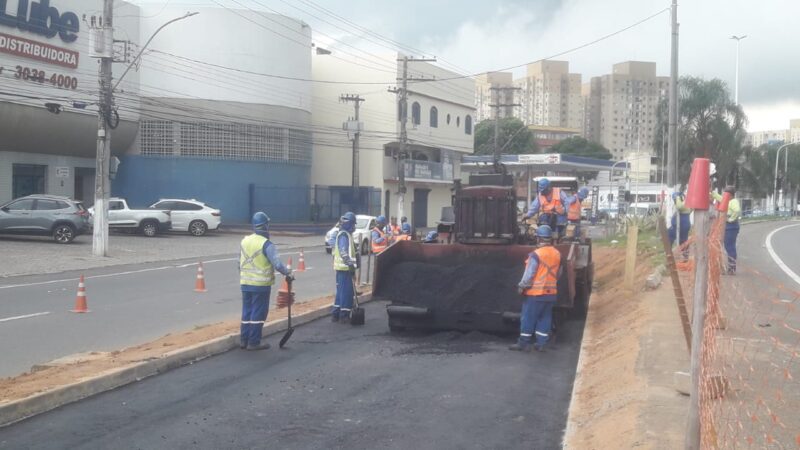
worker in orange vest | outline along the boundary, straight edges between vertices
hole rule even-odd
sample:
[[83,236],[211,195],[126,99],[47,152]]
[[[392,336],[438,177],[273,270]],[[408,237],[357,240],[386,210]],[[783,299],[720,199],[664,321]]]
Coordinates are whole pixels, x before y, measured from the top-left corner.
[[552,229],[547,225],[542,225],[537,230],[538,246],[528,257],[524,274],[518,286],[518,293],[525,297],[522,307],[520,334],[518,342],[510,346],[509,350],[529,352],[532,346],[536,351],[544,351],[544,347],[549,339],[552,328],[552,311],[558,295],[558,280],[561,274],[561,254],[552,244]]
[[567,219],[569,223],[575,225],[574,238],[580,238],[580,225],[582,213],[582,203],[588,196],[589,190],[585,187],[579,189],[576,194],[568,197],[566,201],[567,209]]
[[538,195],[531,203],[530,207],[523,219],[527,219],[538,213],[539,215],[539,225],[544,224],[557,229],[561,233],[567,222],[565,206],[567,199],[567,195],[558,188],[551,187],[550,182],[547,178],[543,178],[538,181]]
[[379,254],[389,246],[390,236],[385,232],[386,224],[386,217],[381,215],[376,218],[376,225],[371,232],[371,249],[373,254]]

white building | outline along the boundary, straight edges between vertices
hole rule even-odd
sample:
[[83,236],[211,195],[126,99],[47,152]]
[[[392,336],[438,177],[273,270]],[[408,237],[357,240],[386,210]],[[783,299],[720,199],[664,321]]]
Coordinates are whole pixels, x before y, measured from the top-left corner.
[[543,60],[528,64],[526,76],[514,81],[514,85],[521,89],[517,97],[521,106],[516,107],[516,115],[527,125],[547,126],[583,130],[584,108],[581,92],[581,74],[569,73],[569,63],[565,61]]
[[[336,218],[348,209],[397,217],[398,205],[398,162],[400,119],[397,96],[387,90],[402,75],[402,63],[398,63],[396,54],[385,55],[382,59],[398,69],[390,72],[378,68],[372,69],[330,56],[317,54],[313,57],[314,99],[312,119],[315,131],[313,161],[311,175],[312,185],[331,193],[335,200],[316,199],[322,218]],[[460,177],[459,163],[462,155],[472,153],[474,117],[474,81],[428,63],[409,62],[409,73],[415,78],[433,78],[447,81],[410,82],[408,86],[408,158],[405,168],[406,191],[404,212],[414,227],[432,227],[440,217],[442,206],[450,206],[452,181]],[[346,132],[342,131],[342,124],[354,115],[353,103],[339,103],[341,94],[358,94],[365,99],[360,108],[360,121],[364,123],[360,141],[359,173],[360,199],[352,198],[352,144]]]
[[476,77],[475,87],[476,123],[480,122],[487,119],[494,119],[498,112],[500,118],[514,117],[515,106],[498,106],[501,105],[513,105],[516,97],[514,91],[513,74],[510,72],[487,72]]
[[787,129],[771,130],[748,132],[746,137],[745,144],[750,145],[755,148],[759,147],[766,144],[793,143],[800,142],[800,119],[790,120],[790,127]]

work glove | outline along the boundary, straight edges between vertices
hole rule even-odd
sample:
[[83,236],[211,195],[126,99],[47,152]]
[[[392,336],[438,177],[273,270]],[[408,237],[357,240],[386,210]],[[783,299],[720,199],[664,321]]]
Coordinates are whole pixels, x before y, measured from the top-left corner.
[[354,274],[356,271],[357,267],[356,265],[352,265],[348,267],[350,268],[349,269],[350,273]]
[[521,287],[518,287],[517,290],[518,295],[523,296],[524,296],[525,288]]
[[286,281],[289,282],[293,282],[295,279],[291,272],[285,276]]

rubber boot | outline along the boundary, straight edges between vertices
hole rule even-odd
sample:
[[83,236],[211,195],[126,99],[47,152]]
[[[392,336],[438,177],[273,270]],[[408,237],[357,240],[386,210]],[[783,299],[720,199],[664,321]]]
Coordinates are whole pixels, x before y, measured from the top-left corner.
[[340,319],[338,315],[331,315],[331,322],[335,323],[340,321]]
[[509,346],[509,350],[513,351],[530,352],[531,348],[530,344],[521,344],[519,342]]
[[351,319],[349,314],[346,314],[339,319],[339,322],[342,324],[349,324],[351,320],[349,319]]
[[266,342],[263,342],[258,345],[254,346],[251,345],[247,347],[248,352],[249,351],[253,351],[264,350],[271,348],[270,344]]

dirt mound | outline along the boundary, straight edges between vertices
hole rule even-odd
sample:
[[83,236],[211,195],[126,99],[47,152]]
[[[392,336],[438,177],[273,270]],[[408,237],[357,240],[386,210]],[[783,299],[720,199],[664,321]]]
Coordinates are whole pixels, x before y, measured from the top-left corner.
[[517,292],[517,287],[525,268],[520,264],[513,266],[484,263],[464,263],[451,265],[417,262],[403,262],[392,267],[392,276],[387,279],[387,283],[381,290],[381,297],[392,298],[394,304],[403,304],[462,312],[493,312],[519,309],[520,298]]

